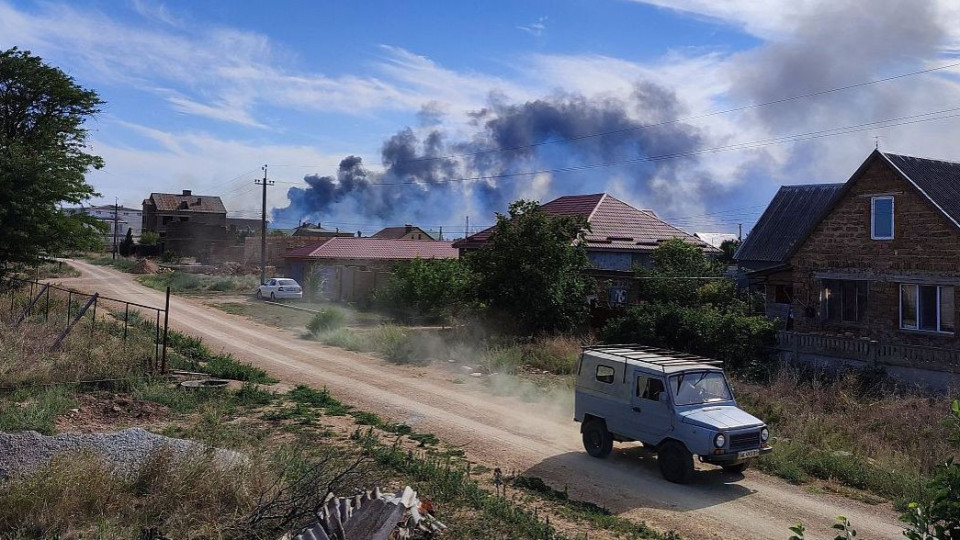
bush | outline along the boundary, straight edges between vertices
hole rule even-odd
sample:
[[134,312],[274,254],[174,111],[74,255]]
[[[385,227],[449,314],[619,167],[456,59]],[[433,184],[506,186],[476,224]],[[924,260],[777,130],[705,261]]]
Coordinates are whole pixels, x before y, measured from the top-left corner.
[[316,338],[325,345],[358,352],[369,351],[375,348],[366,335],[342,328],[317,334]]
[[331,307],[326,307],[319,310],[307,324],[307,328],[310,333],[316,336],[322,332],[338,329],[342,327],[346,324],[346,315],[342,310]]
[[384,357],[387,361],[399,364],[405,364],[412,363],[416,360],[415,355],[415,348],[410,335],[401,328],[394,326],[383,326],[375,333],[374,340],[377,349]]
[[625,316],[611,320],[601,331],[602,339],[607,342],[620,343],[638,343],[651,346],[673,349],[723,360],[728,370],[755,375],[770,366],[770,348],[775,344],[776,325],[763,316],[750,316],[732,312],[726,313],[712,306],[685,307],[674,305],[642,304],[629,309]]
[[394,315],[405,320],[414,317],[421,317],[431,322],[444,322],[455,316],[473,301],[473,275],[460,259],[425,259],[416,258],[408,264],[397,267],[387,287],[376,294],[375,301]]

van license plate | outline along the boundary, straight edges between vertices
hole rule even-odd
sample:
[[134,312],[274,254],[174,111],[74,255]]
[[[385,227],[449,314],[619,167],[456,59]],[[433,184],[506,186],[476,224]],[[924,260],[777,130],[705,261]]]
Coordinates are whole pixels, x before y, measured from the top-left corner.
[[749,450],[738,452],[737,457],[738,459],[742,459],[751,458],[759,456],[759,452],[758,448],[753,450]]

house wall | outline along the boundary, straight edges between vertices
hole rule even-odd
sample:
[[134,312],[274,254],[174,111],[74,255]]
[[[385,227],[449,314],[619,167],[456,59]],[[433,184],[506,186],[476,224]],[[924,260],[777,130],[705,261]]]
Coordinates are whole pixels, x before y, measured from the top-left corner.
[[[957,336],[900,330],[899,282],[925,280],[932,284],[950,285],[960,277],[960,231],[908,182],[883,160],[876,159],[853,184],[851,188],[814,230],[790,261],[793,267],[795,329],[802,332],[821,331],[845,333],[860,337],[910,344],[957,348],[959,344]],[[820,299],[821,278],[825,272],[869,281],[867,307],[860,323],[828,323],[821,320],[823,309]],[[871,240],[871,195],[892,195],[894,199],[894,240]],[[960,323],[960,311],[954,317]]]
[[344,302],[368,302],[376,290],[388,283],[396,264],[404,264],[406,261],[360,260],[308,260],[288,259],[286,266],[288,276],[297,280],[308,295],[314,287],[320,298],[331,301]]
[[650,255],[647,253],[642,253],[619,251],[588,250],[587,255],[591,265],[595,268],[603,270],[616,270],[627,271],[631,270],[636,266],[650,266]]

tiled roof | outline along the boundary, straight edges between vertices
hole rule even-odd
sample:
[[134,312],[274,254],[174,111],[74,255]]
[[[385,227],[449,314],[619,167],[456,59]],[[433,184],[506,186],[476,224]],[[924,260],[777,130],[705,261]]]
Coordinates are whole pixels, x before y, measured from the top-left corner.
[[[542,205],[541,209],[547,214],[557,216],[582,216],[587,219],[591,229],[586,238],[588,248],[598,250],[614,250],[647,251],[655,249],[660,243],[675,238],[680,238],[689,243],[703,247],[709,251],[714,251],[713,247],[657,217],[653,211],[637,209],[607,194],[596,194],[561,197]],[[488,241],[495,228],[488,228],[454,244],[458,248],[479,248]]]
[[418,258],[428,259],[433,258],[458,258],[458,251],[448,242],[443,242],[423,240],[397,240],[387,239],[347,237],[333,237],[322,243],[291,250],[284,255],[285,258],[300,259],[354,259],[377,260],[406,260]]
[[397,227],[387,227],[370,236],[373,238],[390,239],[399,239],[412,232],[416,232],[423,235],[428,239],[432,240],[433,238],[428,232],[423,230],[419,227],[413,226],[401,226]]
[[960,228],[960,163],[949,162],[887,153],[881,154],[911,182],[949,219]]
[[753,261],[770,263],[772,265],[785,262],[799,242],[803,241],[829,209],[832,203],[837,197],[844,185],[845,184],[819,184],[788,186],[782,186],[737,251],[734,258],[739,261]]
[[[226,213],[226,210],[219,196],[199,195],[168,194],[164,193],[151,193],[149,200],[152,200],[159,212],[167,212],[184,211],[208,213]],[[181,203],[186,203],[185,208]]]

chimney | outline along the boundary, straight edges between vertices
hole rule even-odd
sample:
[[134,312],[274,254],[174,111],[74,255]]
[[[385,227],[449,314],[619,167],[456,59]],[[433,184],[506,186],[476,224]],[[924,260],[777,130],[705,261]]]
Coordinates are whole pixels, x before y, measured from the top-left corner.
[[413,226],[410,224],[405,224],[405,233],[410,233],[412,230]]
[[185,189],[182,191],[182,195],[185,196],[191,196],[193,191]]

